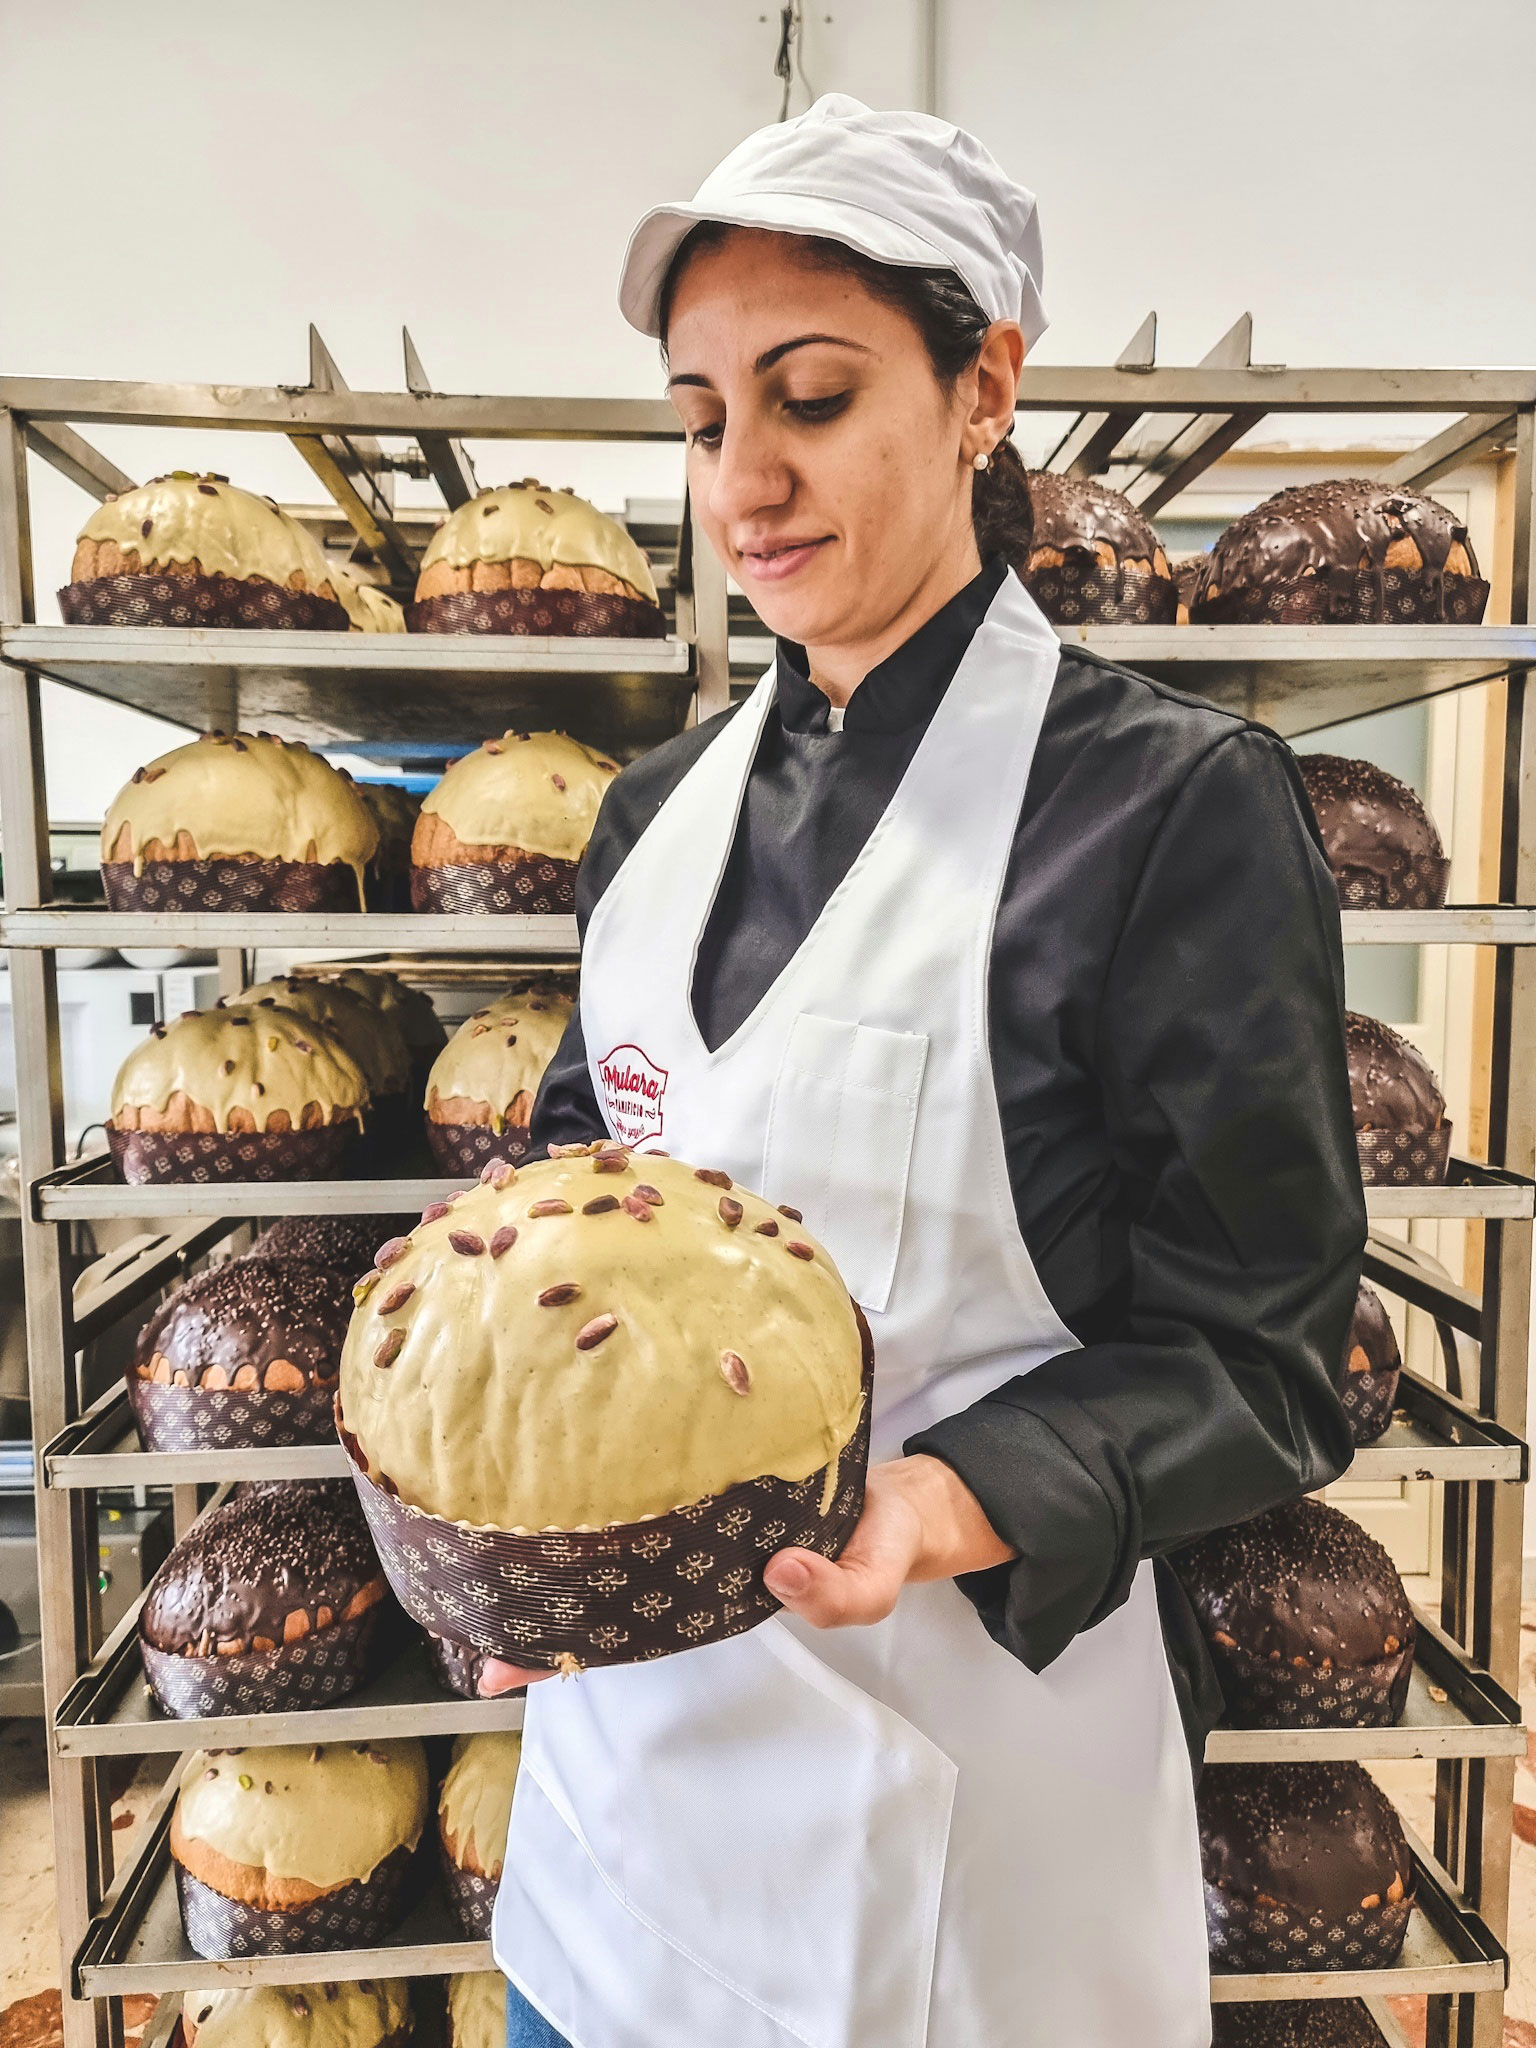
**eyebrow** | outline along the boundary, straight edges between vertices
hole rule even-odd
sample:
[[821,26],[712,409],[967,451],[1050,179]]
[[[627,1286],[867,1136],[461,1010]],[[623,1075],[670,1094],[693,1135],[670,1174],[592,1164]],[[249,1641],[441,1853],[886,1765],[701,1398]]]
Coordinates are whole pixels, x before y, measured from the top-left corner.
[[[824,333],[809,333],[786,340],[763,352],[753,363],[754,374],[761,374],[773,367],[791,352],[812,345],[830,345],[865,353],[874,353],[867,346],[845,337]],[[679,373],[669,378],[668,387],[689,386],[712,388],[710,379],[702,374]]]

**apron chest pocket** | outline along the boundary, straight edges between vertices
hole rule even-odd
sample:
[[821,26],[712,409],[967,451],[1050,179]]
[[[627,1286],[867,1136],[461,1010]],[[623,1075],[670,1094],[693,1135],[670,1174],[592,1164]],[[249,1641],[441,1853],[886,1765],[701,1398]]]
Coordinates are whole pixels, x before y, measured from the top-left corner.
[[887,1308],[899,1250],[918,1104],[929,1037],[802,1013],[794,1021],[775,1081],[765,1144],[764,1195],[800,1209],[808,1227],[828,1246],[853,1297],[871,1314]]

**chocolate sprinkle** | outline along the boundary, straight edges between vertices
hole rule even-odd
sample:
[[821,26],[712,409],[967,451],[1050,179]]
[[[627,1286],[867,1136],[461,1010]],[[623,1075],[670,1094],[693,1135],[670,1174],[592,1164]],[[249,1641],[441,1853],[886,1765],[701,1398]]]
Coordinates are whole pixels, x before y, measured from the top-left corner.
[[286,1617],[299,1610],[312,1620],[323,1607],[339,1619],[359,1590],[379,1579],[382,1572],[351,1483],[331,1481],[304,1486],[276,1484],[238,1496],[206,1514],[173,1549],[151,1583],[140,1614],[140,1633],[155,1649],[182,1653],[205,1638],[283,1641]]

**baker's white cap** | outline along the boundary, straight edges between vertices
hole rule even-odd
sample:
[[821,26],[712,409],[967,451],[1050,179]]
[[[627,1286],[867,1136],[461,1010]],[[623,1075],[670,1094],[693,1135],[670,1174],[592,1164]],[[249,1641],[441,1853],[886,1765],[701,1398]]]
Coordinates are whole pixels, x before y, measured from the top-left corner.
[[956,271],[990,320],[1016,320],[1030,346],[1048,325],[1040,295],[1043,255],[1034,194],[1012,181],[974,135],[918,111],[875,112],[851,96],[829,93],[795,118],[748,135],[706,178],[691,201],[657,207],[644,216],[632,235],[621,272],[618,301],[625,318],[644,334],[660,336],[660,295],[671,261],[688,231],[706,221],[833,239],[881,263]]

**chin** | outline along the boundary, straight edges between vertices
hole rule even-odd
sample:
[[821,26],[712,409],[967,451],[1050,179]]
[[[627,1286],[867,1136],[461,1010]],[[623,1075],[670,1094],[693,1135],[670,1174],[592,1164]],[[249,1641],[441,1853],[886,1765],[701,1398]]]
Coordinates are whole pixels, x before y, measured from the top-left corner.
[[819,570],[794,579],[790,588],[773,582],[762,583],[737,571],[737,580],[765,626],[774,635],[809,647],[835,643],[846,637],[850,614],[847,592],[832,587],[834,579]]

